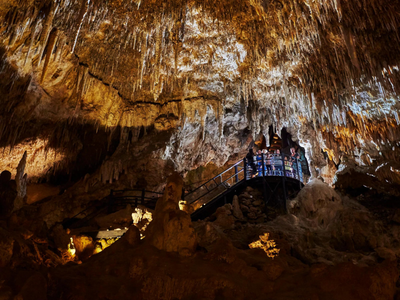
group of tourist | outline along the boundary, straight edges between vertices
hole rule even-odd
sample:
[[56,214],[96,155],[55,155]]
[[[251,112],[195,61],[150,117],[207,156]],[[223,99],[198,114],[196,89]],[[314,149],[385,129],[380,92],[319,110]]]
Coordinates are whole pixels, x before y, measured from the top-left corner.
[[295,148],[290,148],[290,155],[282,155],[280,150],[278,149],[273,152],[266,149],[258,150],[255,155],[253,149],[250,149],[246,157],[248,166],[250,167],[251,173],[251,177],[259,176],[263,176],[263,170],[265,171],[264,176],[284,176],[301,179],[302,175],[302,170],[301,165],[299,160],[300,158],[299,154],[296,152]]

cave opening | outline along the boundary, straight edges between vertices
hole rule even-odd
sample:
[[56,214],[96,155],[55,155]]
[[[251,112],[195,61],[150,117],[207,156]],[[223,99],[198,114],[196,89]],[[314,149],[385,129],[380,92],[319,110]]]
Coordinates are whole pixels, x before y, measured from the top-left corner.
[[262,150],[266,149],[272,153],[275,153],[277,149],[282,153],[286,155],[291,155],[291,148],[294,148],[296,153],[298,153],[300,158],[300,163],[301,163],[304,175],[308,177],[311,175],[308,161],[306,155],[305,148],[300,145],[295,141],[293,140],[292,135],[288,132],[286,127],[283,127],[279,136],[274,130],[273,125],[270,125],[268,130],[269,140],[269,146],[267,146],[266,138],[264,134],[260,133],[258,139],[254,143],[256,150]]

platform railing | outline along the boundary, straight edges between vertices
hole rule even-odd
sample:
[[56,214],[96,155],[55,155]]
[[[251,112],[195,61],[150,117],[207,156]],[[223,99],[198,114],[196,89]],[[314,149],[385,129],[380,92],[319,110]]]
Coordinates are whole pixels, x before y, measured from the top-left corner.
[[278,176],[278,177],[291,178],[298,180],[300,185],[304,183],[303,172],[300,160],[295,156],[283,154],[277,154],[267,155],[263,154],[253,156],[254,166],[246,158],[238,162],[189,193],[183,191],[182,198],[184,200],[189,204],[193,204],[195,210],[209,202],[230,189],[243,180],[249,180],[255,177]]
[[254,172],[250,162],[245,159],[246,165],[246,180],[256,177],[271,176],[287,177],[299,180],[302,183],[304,183],[303,170],[300,160],[295,156],[284,154],[276,154],[266,155],[263,153],[259,155],[255,155],[253,159],[255,166],[256,172]]
[[183,199],[188,203],[191,204],[200,200],[203,204],[229,189],[234,186],[238,183],[245,179],[245,163],[243,159],[227,169],[198,187],[192,191],[188,193],[184,193]]
[[120,208],[125,207],[129,204],[135,207],[142,205],[152,209],[154,209],[157,201],[159,197],[161,197],[163,193],[156,192],[152,191],[148,191],[143,189],[125,189],[123,190],[111,190],[109,195],[101,200],[95,202],[82,211],[70,218],[71,222],[66,225],[69,228],[76,228],[81,227],[89,223],[89,221],[93,219],[103,212],[109,214]]
[[111,190],[109,197],[109,201],[108,203],[109,207],[108,211],[112,211],[121,206],[125,206],[129,204],[135,207],[139,205],[143,205],[152,208],[154,208],[157,201],[159,197],[163,196],[163,193],[145,190],[145,189],[126,189],[122,190]]

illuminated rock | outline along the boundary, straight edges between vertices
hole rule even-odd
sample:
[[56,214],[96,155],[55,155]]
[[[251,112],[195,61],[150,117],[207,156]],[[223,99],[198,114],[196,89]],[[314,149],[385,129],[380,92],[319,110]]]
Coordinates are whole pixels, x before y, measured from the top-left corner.
[[153,220],[153,215],[152,217],[153,212],[151,209],[138,205],[140,206],[136,207],[132,215],[133,224],[142,231],[146,229],[147,225]]
[[194,253],[197,245],[196,235],[189,215],[179,209],[179,203],[181,196],[183,184],[183,179],[176,173],[169,177],[167,183],[163,197],[158,200],[153,216],[153,221],[150,223],[145,232],[145,241],[151,244],[157,248],[169,252],[177,252],[182,255],[190,255]]
[[87,236],[81,235],[77,236],[73,236],[73,240],[74,246],[76,250],[76,253],[75,253],[80,260],[85,260],[92,256],[94,253],[95,248],[95,244],[92,238]]
[[[283,134],[284,127],[298,145],[304,148],[311,175],[370,204],[381,203],[381,194],[399,196],[400,176],[400,97],[400,54],[398,0],[349,1],[329,0],[294,0],[148,1],[134,0],[86,1],[0,0],[0,170],[9,170],[18,187],[14,191],[0,192],[2,217],[8,216],[11,209],[18,211],[3,223],[23,230],[17,246],[14,258],[46,265],[46,242],[29,231],[44,220],[49,229],[109,195],[109,189],[142,187],[162,192],[169,174],[178,171],[193,189],[244,157],[249,146],[264,137],[268,146],[271,133]],[[159,203],[143,242],[145,249],[140,253],[137,229],[132,227],[120,252],[126,253],[125,258],[113,253],[91,273],[92,263],[86,271],[96,279],[92,281],[68,268],[65,280],[78,277],[53,298],[166,299],[239,299],[280,298],[315,299],[334,298],[393,299],[398,273],[390,263],[371,267],[379,258],[391,260],[400,253],[396,245],[399,235],[388,220],[399,221],[391,213],[377,221],[373,215],[381,213],[366,208],[314,181],[299,194],[288,214],[265,224],[263,200],[249,190],[234,201],[232,210],[223,206],[215,216],[215,225],[232,231],[233,241],[247,250],[248,241],[237,232],[237,226],[250,219],[252,226],[243,226],[244,235],[256,237],[270,231],[281,240],[288,264],[266,265],[253,253],[246,263],[237,257],[244,254],[220,237],[211,246],[203,240],[213,240],[213,228],[203,228],[205,238],[200,237],[202,250],[190,258],[177,257],[170,251],[190,256],[196,250],[196,239],[188,213],[204,204],[183,205],[184,212],[179,210],[181,183],[171,181]],[[56,187],[39,203],[25,203],[26,185],[45,182]],[[131,217],[124,212],[124,216],[104,218],[101,226],[119,226]],[[32,279],[22,293],[19,284],[9,284],[23,299],[40,280]],[[150,216],[139,212],[132,217],[142,230]],[[91,241],[77,240],[80,256],[85,257]],[[138,254],[129,266],[136,281],[127,281],[126,259]],[[197,267],[205,279],[191,278],[189,272]],[[8,238],[2,262],[10,262]],[[301,260],[313,266],[296,269]],[[9,200],[13,192],[17,193],[15,206]],[[54,239],[55,245],[65,244]],[[292,267],[299,275],[290,273]]]
[[[356,1],[341,3],[334,1],[295,2],[231,1],[225,0],[218,4],[194,1],[185,4],[185,13],[181,13],[183,3],[174,1],[163,4],[151,1],[97,3],[93,2],[49,4],[45,1],[25,2],[8,1],[0,4],[0,17],[6,28],[1,38],[2,68],[0,81],[2,89],[0,132],[3,150],[13,153],[28,151],[29,162],[26,171],[33,181],[55,176],[59,173],[83,177],[85,168],[102,168],[102,182],[114,182],[127,170],[126,158],[104,159],[114,143],[122,142],[127,149],[154,130],[171,136],[155,152],[153,158],[171,159],[176,170],[183,173],[211,163],[222,167],[233,155],[240,154],[262,133],[268,140],[270,124],[279,133],[284,126],[306,151],[313,175],[331,161],[337,164],[347,156],[359,155],[359,165],[368,162],[376,165],[391,159],[391,152],[399,153],[399,55],[393,50],[400,46],[395,32],[400,19],[391,7],[397,4],[394,0],[362,3],[362,11]],[[100,151],[87,151],[94,135],[108,145]],[[389,178],[398,183],[399,175],[395,171],[380,176],[382,183]],[[19,162],[4,154],[0,169]],[[332,183],[332,171],[322,171],[330,179],[325,182]],[[329,162],[322,156],[321,149],[329,155]],[[82,155],[86,151],[95,155]]]
[[[301,190],[296,198],[296,200],[290,203],[291,207],[290,212],[298,214],[315,222],[315,226],[327,227],[337,215],[340,210],[343,210],[342,198],[329,186],[321,181],[315,179],[310,182]],[[300,213],[296,213],[298,209]]]

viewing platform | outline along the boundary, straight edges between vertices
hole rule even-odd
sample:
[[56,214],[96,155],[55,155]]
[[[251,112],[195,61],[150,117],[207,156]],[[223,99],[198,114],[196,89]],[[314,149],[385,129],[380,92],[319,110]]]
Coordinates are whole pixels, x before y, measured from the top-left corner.
[[286,211],[286,201],[294,192],[298,192],[305,184],[304,172],[306,167],[301,160],[296,157],[284,154],[273,155],[267,156],[263,153],[253,157],[254,165],[245,158],[227,169],[190,192],[183,192],[182,199],[193,208],[192,219],[197,220],[202,218],[206,215],[211,213],[219,205],[231,202],[234,195],[238,193],[238,190],[244,186],[248,185],[261,186],[263,191],[264,201],[268,204],[272,199],[281,198],[282,209]]
[[[281,207],[282,212],[286,212],[286,200],[295,195],[305,185],[304,167],[299,159],[283,154],[267,156],[261,154],[253,157],[254,165],[246,159],[241,160],[191,191],[182,190],[182,203],[190,208],[192,221],[203,219],[214,213],[217,208],[227,203],[231,203],[234,196],[238,194],[248,186],[262,188],[265,205],[273,202]],[[122,190],[111,190],[110,195],[90,206],[63,224],[67,228],[76,229],[83,228],[99,215],[112,213],[124,208],[129,204],[132,207],[144,206],[150,209],[155,209],[158,198],[162,197],[162,193],[137,189],[126,189]],[[101,230],[84,233],[96,239],[107,237],[120,237],[127,230]]]

